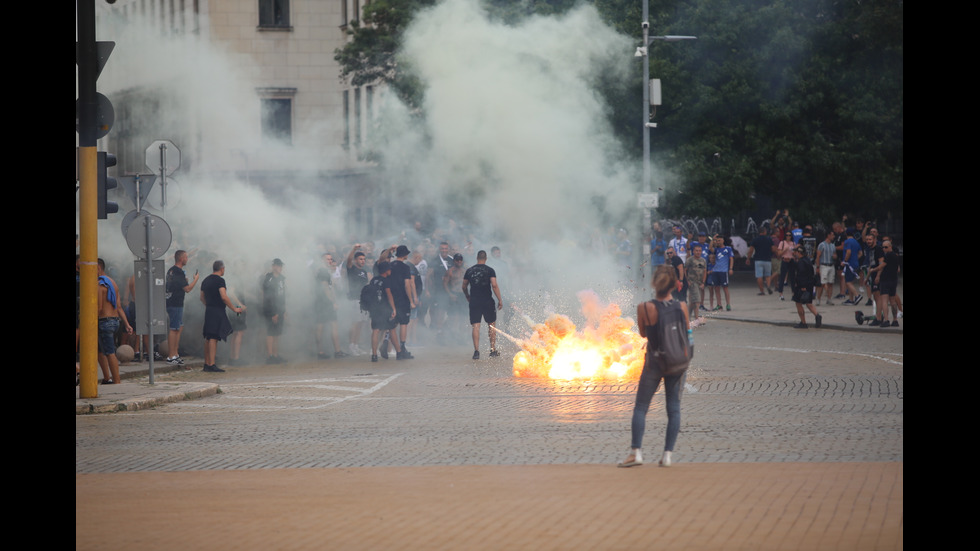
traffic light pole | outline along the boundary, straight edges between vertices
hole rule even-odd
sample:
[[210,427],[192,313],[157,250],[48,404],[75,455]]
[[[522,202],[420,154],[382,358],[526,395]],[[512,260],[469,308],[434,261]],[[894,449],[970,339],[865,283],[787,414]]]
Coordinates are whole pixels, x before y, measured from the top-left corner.
[[97,175],[96,100],[97,56],[95,30],[95,0],[77,0],[77,54],[79,99],[78,103],[79,163],[79,236],[80,308],[79,331],[80,377],[79,397],[84,398],[98,398],[98,358],[97,354],[98,318],[98,282]]

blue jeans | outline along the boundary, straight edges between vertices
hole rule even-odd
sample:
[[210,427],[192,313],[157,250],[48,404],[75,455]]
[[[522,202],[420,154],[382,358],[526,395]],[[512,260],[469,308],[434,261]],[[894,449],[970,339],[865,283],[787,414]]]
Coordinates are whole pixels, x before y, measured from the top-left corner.
[[653,397],[663,378],[668,420],[665,441],[664,451],[673,451],[680,428],[680,404],[684,383],[686,379],[686,370],[680,374],[666,377],[662,375],[659,367],[653,362],[646,362],[639,381],[631,425],[632,439],[631,448],[641,448],[645,427],[645,418]]
[[179,331],[183,325],[182,321],[183,307],[166,307],[169,323],[169,329],[172,331]]
[[120,325],[120,319],[117,317],[98,318],[98,353],[105,355],[110,355],[115,354],[116,350],[115,341],[115,335]]

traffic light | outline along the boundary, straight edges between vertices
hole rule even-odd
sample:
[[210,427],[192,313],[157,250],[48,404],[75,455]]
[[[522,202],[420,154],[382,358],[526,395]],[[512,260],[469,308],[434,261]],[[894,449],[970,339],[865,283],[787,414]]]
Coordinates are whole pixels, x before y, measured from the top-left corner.
[[97,169],[98,191],[97,201],[98,207],[98,219],[107,219],[107,214],[119,212],[119,205],[115,202],[107,201],[108,191],[116,188],[118,184],[115,178],[108,176],[107,169],[117,164],[117,159],[115,155],[104,152],[97,152]]

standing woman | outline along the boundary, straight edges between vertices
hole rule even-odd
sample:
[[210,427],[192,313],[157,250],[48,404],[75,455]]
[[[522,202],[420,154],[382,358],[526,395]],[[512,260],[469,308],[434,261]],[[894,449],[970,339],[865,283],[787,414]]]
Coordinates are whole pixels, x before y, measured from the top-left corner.
[[[645,418],[651,401],[663,378],[668,420],[663,454],[659,464],[663,467],[669,467],[671,463],[671,455],[680,429],[680,402],[686,375],[686,370],[674,375],[664,375],[659,361],[653,354],[661,348],[661,343],[657,342],[659,333],[657,326],[659,315],[657,305],[652,301],[641,303],[637,309],[637,320],[640,336],[647,338],[646,359],[639,381],[631,425],[632,437],[631,452],[624,462],[618,464],[619,467],[629,467],[643,464],[641,449],[645,426]],[[674,270],[666,265],[660,265],[654,273],[652,284],[656,293],[656,301],[660,303],[661,308],[680,308],[683,313],[684,321],[690,337],[688,306],[683,302],[673,302],[670,292],[675,289],[677,280]]]

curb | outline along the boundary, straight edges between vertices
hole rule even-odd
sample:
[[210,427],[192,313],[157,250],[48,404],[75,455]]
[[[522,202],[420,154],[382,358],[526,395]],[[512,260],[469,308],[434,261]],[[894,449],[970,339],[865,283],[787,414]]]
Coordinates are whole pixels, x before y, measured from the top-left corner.
[[[200,398],[214,395],[220,392],[219,385],[212,383],[158,383],[152,386],[147,383],[122,383],[118,386],[128,385],[137,385],[148,392],[135,396],[130,392],[121,392],[119,398],[113,398],[110,392],[105,392],[110,396],[97,398],[87,401],[83,399],[76,400],[76,415],[81,415],[143,410],[152,408],[159,405]],[[116,385],[107,385],[101,388],[111,387]]]

